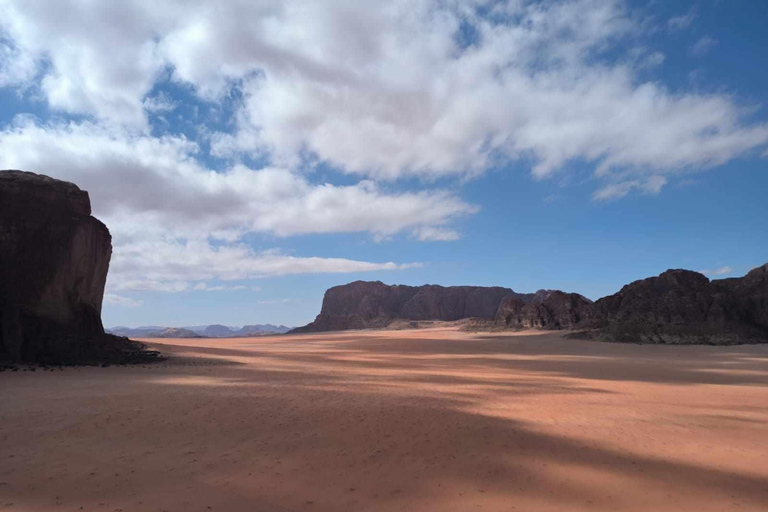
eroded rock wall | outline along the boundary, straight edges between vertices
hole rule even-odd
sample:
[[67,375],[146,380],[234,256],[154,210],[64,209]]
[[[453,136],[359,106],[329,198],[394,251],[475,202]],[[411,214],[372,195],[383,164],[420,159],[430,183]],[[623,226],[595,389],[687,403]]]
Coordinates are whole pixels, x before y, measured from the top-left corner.
[[105,225],[92,216],[88,194],[73,184],[32,173],[17,171],[0,171],[0,354],[11,359],[33,361],[61,355],[78,348],[74,345],[85,343],[89,336],[104,335],[101,319],[101,307],[112,248],[110,234]]

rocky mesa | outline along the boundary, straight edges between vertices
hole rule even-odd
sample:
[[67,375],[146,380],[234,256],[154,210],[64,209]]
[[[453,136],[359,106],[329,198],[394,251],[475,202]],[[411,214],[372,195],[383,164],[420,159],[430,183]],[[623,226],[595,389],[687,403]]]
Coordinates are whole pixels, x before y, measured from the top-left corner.
[[510,289],[500,287],[456,286],[446,287],[434,285],[419,286],[387,285],[381,282],[356,281],[348,284],[330,288],[325,293],[321,311],[314,322],[291,332],[315,332],[352,329],[383,328],[395,320],[435,320],[452,321],[470,317],[474,318],[491,319],[495,316],[502,299],[507,296],[519,296]]

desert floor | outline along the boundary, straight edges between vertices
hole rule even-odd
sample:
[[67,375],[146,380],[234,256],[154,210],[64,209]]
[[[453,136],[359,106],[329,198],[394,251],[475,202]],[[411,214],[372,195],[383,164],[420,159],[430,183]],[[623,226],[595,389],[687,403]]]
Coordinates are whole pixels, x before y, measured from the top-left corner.
[[768,346],[704,347],[637,346],[570,340],[555,334],[469,334],[447,328],[417,331],[365,332],[218,340],[152,340],[152,346],[173,356],[167,363],[144,367],[75,368],[0,373],[0,510],[193,511],[322,511],[697,510],[768,510]]

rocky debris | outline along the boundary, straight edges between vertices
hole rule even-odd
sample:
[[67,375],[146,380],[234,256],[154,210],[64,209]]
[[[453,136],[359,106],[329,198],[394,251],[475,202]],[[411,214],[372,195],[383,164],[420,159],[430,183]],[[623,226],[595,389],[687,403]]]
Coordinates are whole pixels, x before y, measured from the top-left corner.
[[498,287],[457,286],[451,287],[428,285],[417,287],[398,285],[390,286],[378,281],[374,282],[357,281],[346,285],[333,287],[326,291],[321,311],[313,323],[290,331],[296,333],[353,329],[382,328],[386,327],[395,320],[411,320],[415,321],[434,320],[452,321],[472,317],[489,319],[493,318],[503,297],[515,294],[511,289]]
[[17,361],[42,362],[93,360],[117,357],[123,348],[134,352],[140,349],[120,338],[105,334],[101,320],[101,307],[112,248],[110,234],[105,225],[92,216],[88,193],[73,184],[33,173],[10,170],[0,172],[0,358]]
[[709,281],[704,275],[692,271],[679,269],[666,271],[658,276],[636,281],[625,286],[616,294],[598,300],[593,304],[592,318],[579,327],[588,328],[585,335],[602,340],[623,342],[680,344],[691,343],[726,344],[768,341],[768,264],[750,271],[745,277]]
[[498,309],[496,316],[496,323],[503,326],[514,329],[572,329],[579,323],[591,317],[592,301],[581,295],[574,293],[567,293],[557,290],[540,290],[527,302],[513,295],[505,297]]

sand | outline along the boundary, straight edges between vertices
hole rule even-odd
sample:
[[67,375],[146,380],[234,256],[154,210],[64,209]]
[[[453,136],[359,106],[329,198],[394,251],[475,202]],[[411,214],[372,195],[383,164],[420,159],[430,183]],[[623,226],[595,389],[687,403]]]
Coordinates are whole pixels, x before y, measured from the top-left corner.
[[167,363],[144,367],[74,368],[52,371],[0,372],[0,510],[23,511],[334,511],[727,510],[768,510],[768,346],[692,347],[622,345],[564,339],[559,334],[470,334],[447,328],[418,331],[362,332],[238,339],[152,340],[153,347],[173,356]]

